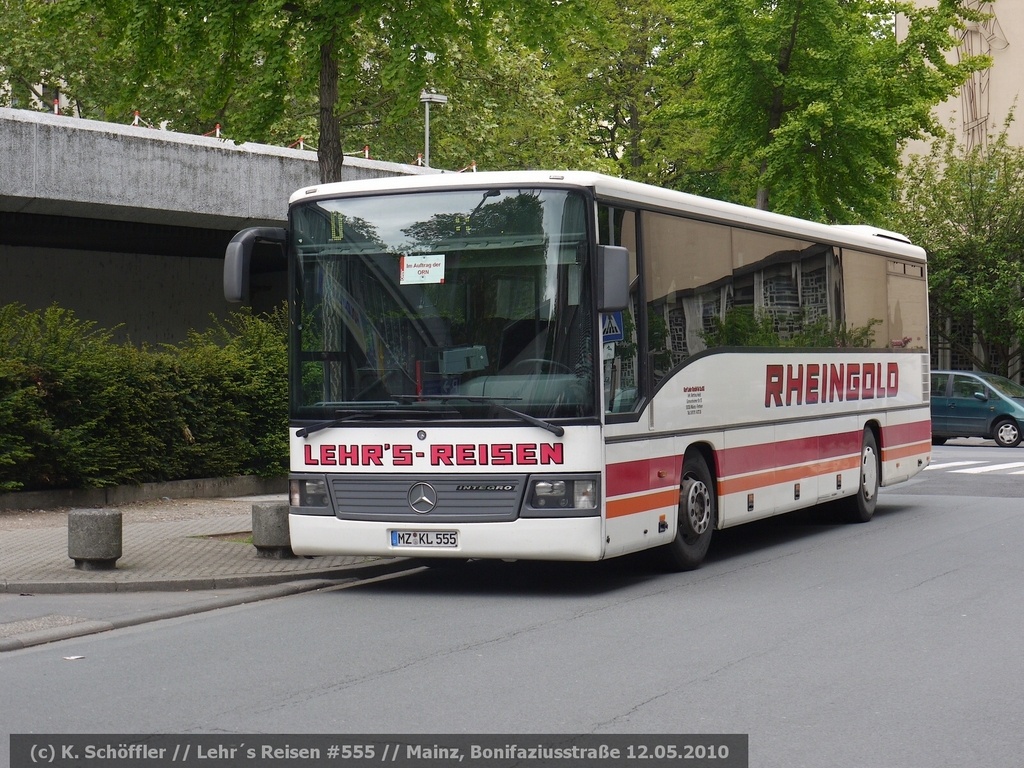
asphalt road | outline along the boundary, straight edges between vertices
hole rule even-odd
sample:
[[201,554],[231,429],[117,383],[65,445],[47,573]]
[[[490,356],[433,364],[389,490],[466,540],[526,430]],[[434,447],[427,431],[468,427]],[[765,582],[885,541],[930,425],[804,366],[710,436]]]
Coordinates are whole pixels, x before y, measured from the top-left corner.
[[[749,733],[750,766],[926,768],[1021,765],[1023,760],[1024,613],[1019,609],[1024,580],[1024,506],[1020,503],[1024,450],[951,445],[936,448],[934,465],[914,483],[883,491],[876,518],[867,525],[837,525],[826,511],[794,515],[720,533],[703,568],[688,574],[659,574],[636,557],[597,564],[476,563],[450,570],[421,569],[401,576],[267,601],[7,653],[0,661],[8,708],[3,719],[5,733],[528,733]],[[1014,464],[1021,466],[956,475],[956,469]]]
[[924,472],[909,482],[884,490],[887,495],[949,495],[990,498],[1021,498],[1024,494],[1024,444],[1014,448],[1000,448],[993,441],[976,438],[950,440],[946,445],[934,446],[931,465]]

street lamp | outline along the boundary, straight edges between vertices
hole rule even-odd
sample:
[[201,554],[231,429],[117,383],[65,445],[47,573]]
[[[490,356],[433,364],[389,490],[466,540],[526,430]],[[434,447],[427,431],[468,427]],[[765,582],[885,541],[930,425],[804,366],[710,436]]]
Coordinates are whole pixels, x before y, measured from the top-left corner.
[[420,101],[424,104],[425,110],[425,136],[424,143],[425,147],[424,156],[424,166],[430,167],[430,103],[442,104],[446,104],[448,100],[448,96],[431,91],[422,90],[420,96]]

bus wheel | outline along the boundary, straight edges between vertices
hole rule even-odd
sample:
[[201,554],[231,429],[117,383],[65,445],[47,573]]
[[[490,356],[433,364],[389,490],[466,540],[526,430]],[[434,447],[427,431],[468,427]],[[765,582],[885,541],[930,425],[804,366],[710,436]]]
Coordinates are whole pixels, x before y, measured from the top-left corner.
[[695,569],[701,564],[708,550],[717,518],[717,501],[714,484],[704,457],[698,452],[685,456],[678,509],[677,531],[674,540],[660,549],[664,563],[670,570],[683,571]]
[[870,521],[873,516],[877,502],[880,485],[880,465],[876,439],[872,430],[867,427],[863,433],[858,490],[856,494],[843,500],[843,509],[844,515],[850,522],[861,523]]

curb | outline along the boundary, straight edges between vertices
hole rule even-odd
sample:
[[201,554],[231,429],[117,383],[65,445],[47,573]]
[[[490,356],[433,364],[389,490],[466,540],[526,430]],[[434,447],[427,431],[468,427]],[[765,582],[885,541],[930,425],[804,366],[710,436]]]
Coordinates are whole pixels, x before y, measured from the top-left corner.
[[69,594],[110,593],[116,592],[127,593],[154,591],[180,591],[225,589],[264,586],[292,582],[299,583],[316,579],[336,580],[340,578],[369,578],[403,571],[417,566],[408,558],[396,558],[352,565],[337,566],[315,570],[215,577],[158,578],[146,580],[102,581],[10,581],[0,582],[0,593]]
[[0,652],[12,651],[49,643],[162,620],[180,617],[262,600],[310,591],[337,583],[326,580],[310,580],[306,582],[294,582],[268,588],[265,593],[255,596],[250,593],[245,595],[230,595],[195,606],[180,606],[136,615],[129,618],[109,621],[89,620],[63,626],[38,630],[11,637],[0,639]]
[[[338,586],[346,582],[375,578],[419,567],[418,562],[409,558],[372,564],[338,568],[318,574],[304,574],[297,578],[295,574],[239,577],[237,583],[226,584],[230,579],[217,579],[218,587],[209,587],[204,579],[184,579],[174,580],[177,589],[207,589],[262,586],[266,587],[258,594],[227,595],[190,606],[177,606],[134,615],[130,617],[108,621],[98,620],[86,620],[67,625],[37,630],[6,638],[0,638],[0,653],[6,652],[153,622],[207,612],[219,609]],[[138,588],[106,591],[136,591],[165,589],[169,579],[159,582],[146,582],[155,586],[131,585]],[[55,591],[67,593],[98,590],[72,590],[64,589]],[[44,592],[38,589],[21,591]],[[276,577],[276,582],[267,581]],[[51,584],[66,587],[70,585]]]

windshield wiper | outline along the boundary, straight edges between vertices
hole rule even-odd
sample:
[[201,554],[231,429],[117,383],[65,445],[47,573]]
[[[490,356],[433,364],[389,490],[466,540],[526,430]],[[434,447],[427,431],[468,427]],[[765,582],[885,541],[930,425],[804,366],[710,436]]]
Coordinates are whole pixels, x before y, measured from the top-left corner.
[[362,404],[369,407],[353,407],[336,410],[334,418],[300,428],[296,433],[296,437],[303,438],[321,430],[337,426],[349,421],[390,417],[411,417],[427,415],[446,415],[449,411],[428,410],[420,408],[401,408],[399,401],[375,401]]
[[300,428],[296,433],[297,437],[302,438],[306,437],[315,432],[338,425],[346,421],[356,419],[360,414],[353,413],[342,416],[336,416],[335,418],[304,427]]
[[460,395],[425,395],[423,396],[400,396],[401,401],[435,401],[444,403],[453,400],[460,400],[465,402],[487,404],[492,406],[504,414],[512,416],[526,423],[548,431],[559,437],[564,436],[564,429],[560,426],[517,410],[503,404],[500,400],[511,401],[517,401],[521,399],[513,397],[503,398],[494,398],[478,396]]

